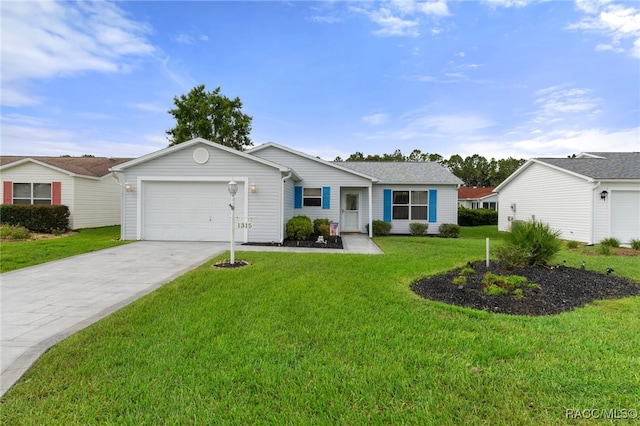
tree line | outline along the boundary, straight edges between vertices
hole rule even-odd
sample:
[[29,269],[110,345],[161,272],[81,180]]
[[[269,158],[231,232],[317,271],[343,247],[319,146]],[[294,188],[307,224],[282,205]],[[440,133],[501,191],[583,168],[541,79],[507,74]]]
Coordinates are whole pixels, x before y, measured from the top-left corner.
[[414,149],[409,155],[405,155],[398,149],[390,154],[386,153],[381,155],[365,155],[361,152],[356,152],[344,160],[337,156],[334,161],[339,162],[343,161],[352,162],[358,161],[373,162],[435,162],[442,165],[463,181],[465,186],[488,187],[494,187],[498,185],[525,163],[525,159],[516,159],[512,157],[497,160],[494,158],[488,159],[478,154],[465,157],[455,154],[446,159],[442,155],[435,153],[424,153],[419,149]]

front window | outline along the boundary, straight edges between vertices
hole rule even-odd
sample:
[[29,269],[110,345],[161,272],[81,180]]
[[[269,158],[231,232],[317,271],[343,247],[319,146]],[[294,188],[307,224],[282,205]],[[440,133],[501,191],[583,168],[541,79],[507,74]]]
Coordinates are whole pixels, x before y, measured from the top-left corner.
[[392,220],[427,220],[428,204],[428,191],[393,191],[392,208]]
[[303,206],[308,206],[312,207],[317,205],[318,207],[322,205],[322,188],[303,188]]
[[52,205],[52,192],[50,183],[13,183],[13,204],[41,204]]

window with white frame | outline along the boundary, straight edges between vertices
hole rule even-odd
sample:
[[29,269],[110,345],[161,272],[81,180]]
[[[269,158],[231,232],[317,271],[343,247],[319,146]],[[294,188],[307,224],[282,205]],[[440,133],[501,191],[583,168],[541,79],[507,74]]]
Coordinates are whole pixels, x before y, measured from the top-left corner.
[[303,188],[303,206],[309,207],[318,206],[316,207],[322,206],[322,188]]
[[496,210],[497,210],[497,202],[483,202],[483,208],[487,209]]
[[426,221],[428,217],[428,191],[393,191],[392,202],[392,220],[422,220]]
[[13,183],[13,204],[41,204],[52,205],[52,192],[51,183]]

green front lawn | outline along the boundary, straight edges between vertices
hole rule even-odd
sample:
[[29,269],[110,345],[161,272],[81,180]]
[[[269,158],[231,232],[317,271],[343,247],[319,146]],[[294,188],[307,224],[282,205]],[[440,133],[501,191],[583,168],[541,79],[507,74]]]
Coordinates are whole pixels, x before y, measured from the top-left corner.
[[[423,237],[389,237],[375,239],[387,254],[381,256],[310,253],[239,252],[236,257],[250,260],[253,265],[235,270],[210,268],[222,255],[50,349],[3,398],[0,424],[131,424],[440,424],[542,425],[577,424],[566,416],[566,410],[610,409],[619,411],[639,409],[640,363],[638,352],[640,321],[640,297],[602,302],[561,315],[546,317],[516,317],[464,309],[420,299],[408,287],[418,277],[436,274],[484,257],[485,241],[481,234],[455,240]],[[626,268],[621,258],[607,257],[607,265],[640,282],[640,268]],[[579,266],[581,259],[566,256],[569,266]]]
[[120,233],[120,225],[107,227],[82,229],[76,234],[71,236],[41,240],[13,241],[2,241],[0,248],[0,272],[5,272],[85,253],[115,246],[126,243],[126,241],[119,241]]

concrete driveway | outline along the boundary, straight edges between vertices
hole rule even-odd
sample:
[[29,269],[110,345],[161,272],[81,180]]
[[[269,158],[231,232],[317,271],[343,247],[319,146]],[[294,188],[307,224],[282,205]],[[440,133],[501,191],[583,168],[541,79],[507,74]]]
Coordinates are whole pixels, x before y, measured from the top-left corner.
[[4,394],[49,347],[201,264],[228,249],[228,243],[182,242],[159,242],[141,241],[10,272],[0,275],[1,319],[1,354],[0,395]]
[[[141,241],[5,273],[0,276],[1,333],[0,396],[4,394],[48,348],[157,288],[229,249],[229,243],[191,242],[162,242]],[[270,251],[336,253],[380,254],[383,252],[365,235],[358,234],[343,235],[343,250],[326,250],[255,246],[235,246],[237,251]]]

